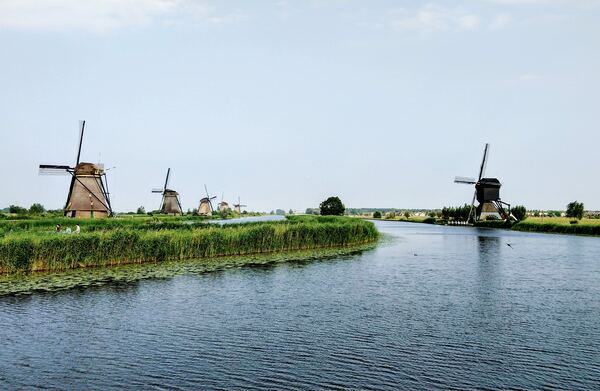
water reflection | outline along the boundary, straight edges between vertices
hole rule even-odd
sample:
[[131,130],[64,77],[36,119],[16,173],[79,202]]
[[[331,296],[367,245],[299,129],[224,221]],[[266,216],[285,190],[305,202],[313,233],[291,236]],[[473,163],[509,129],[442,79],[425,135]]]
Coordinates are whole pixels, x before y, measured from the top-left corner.
[[477,246],[478,258],[477,271],[478,283],[477,287],[478,309],[482,313],[495,310],[492,307],[496,299],[496,289],[498,288],[501,257],[501,247],[503,244],[501,238],[496,236],[491,236],[479,234],[477,237]]

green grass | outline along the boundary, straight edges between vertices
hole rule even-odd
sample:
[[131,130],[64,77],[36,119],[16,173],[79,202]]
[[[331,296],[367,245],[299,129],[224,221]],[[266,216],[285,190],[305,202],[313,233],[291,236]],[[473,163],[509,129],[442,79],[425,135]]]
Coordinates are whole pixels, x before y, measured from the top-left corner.
[[591,235],[600,235],[600,220],[596,219],[582,219],[576,224],[570,224],[571,219],[560,217],[553,217],[551,218],[546,217],[542,218],[529,218],[511,226],[513,230],[532,232],[555,233],[568,234]]
[[[95,267],[120,264],[206,258],[322,248],[341,247],[377,241],[379,235],[374,225],[366,221],[342,217],[294,216],[282,221],[222,225],[205,224],[188,226],[180,218],[158,222],[137,221],[136,225],[111,219],[99,220],[82,220],[82,234],[59,234],[47,229],[49,225],[41,223],[6,232],[0,238],[0,273],[22,272],[44,270],[60,270],[82,267]],[[148,229],[152,224],[157,224],[162,228]],[[50,228],[56,223],[53,219]]]
[[600,219],[582,219],[575,224],[571,224],[572,219],[564,217],[530,217],[517,223],[512,224],[501,221],[485,221],[477,222],[475,225],[479,227],[490,228],[501,228],[527,232],[555,233],[566,234],[591,235],[600,236]]

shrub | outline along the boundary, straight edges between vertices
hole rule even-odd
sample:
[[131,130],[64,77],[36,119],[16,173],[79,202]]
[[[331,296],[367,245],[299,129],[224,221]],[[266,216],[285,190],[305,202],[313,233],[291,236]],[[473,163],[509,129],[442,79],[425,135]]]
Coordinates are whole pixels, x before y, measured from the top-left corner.
[[525,207],[521,205],[514,206],[511,210],[512,215],[519,221],[525,220],[527,217],[527,211]]
[[382,216],[381,212],[377,211],[373,213],[373,218],[380,219]]

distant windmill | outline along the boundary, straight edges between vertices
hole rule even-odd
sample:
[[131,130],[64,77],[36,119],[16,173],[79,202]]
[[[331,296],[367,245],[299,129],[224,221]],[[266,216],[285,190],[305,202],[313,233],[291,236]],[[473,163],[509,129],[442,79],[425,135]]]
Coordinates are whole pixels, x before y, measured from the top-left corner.
[[[461,177],[456,177],[454,181],[455,183],[475,185],[475,192],[472,201],[468,220],[470,221],[474,211],[475,199],[479,203],[475,211],[474,220],[477,221],[484,219],[489,216],[493,216],[496,218],[505,220],[513,217],[510,212],[510,205],[500,200],[500,192],[501,182],[496,178],[484,178],[489,152],[489,146],[486,142],[483,157],[479,173],[478,179]],[[508,212],[506,212],[503,206],[508,206]]]
[[76,164],[72,167],[65,165],[39,165],[39,173],[42,175],[71,175],[72,177],[67,200],[64,209],[64,215],[68,217],[86,218],[105,217],[112,215],[112,211],[104,166],[100,164],[80,162],[81,151],[85,126],[85,120],[79,121],[79,141]]
[[168,169],[163,189],[153,189],[151,193],[159,193],[163,195],[162,199],[160,208],[159,208],[162,213],[169,214],[182,214],[182,208],[179,199],[179,194],[175,191],[168,188],[170,177],[170,167]]
[[205,197],[200,200],[200,204],[198,210],[198,214],[206,216],[208,216],[212,215],[213,209],[214,211],[212,204],[212,200],[217,198],[216,196],[210,197],[209,193],[207,189],[206,185],[204,185],[206,193],[206,197]]
[[218,211],[221,212],[228,210],[230,210],[229,204],[228,203],[224,201],[224,195],[222,192],[222,195],[221,202],[219,202],[218,207]]
[[240,199],[240,197],[238,197],[238,203],[236,204],[234,204],[234,211],[240,214],[241,214],[241,208],[243,207],[247,207],[247,205],[242,205]]

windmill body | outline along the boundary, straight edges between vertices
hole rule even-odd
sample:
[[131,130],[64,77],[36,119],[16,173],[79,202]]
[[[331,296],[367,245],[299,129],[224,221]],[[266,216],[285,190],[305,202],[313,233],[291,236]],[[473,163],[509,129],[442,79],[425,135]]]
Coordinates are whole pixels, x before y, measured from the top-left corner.
[[[461,177],[455,177],[455,183],[475,185],[475,191],[471,205],[471,209],[469,219],[473,216],[474,221],[490,219],[507,220],[505,219],[514,218],[510,213],[510,204],[503,202],[500,197],[501,182],[496,178],[492,178],[484,177],[486,167],[489,154],[489,144],[486,144],[485,146],[483,159],[480,168],[478,179]],[[478,200],[478,205],[475,209],[475,200]],[[504,207],[508,207],[508,212]]]
[[179,193],[174,190],[168,188],[170,177],[170,169],[169,167],[167,174],[164,186],[162,189],[155,189],[151,191],[154,193],[158,193],[162,194],[162,198],[161,205],[159,209],[162,213],[167,214],[182,215],[182,209],[179,198]]
[[219,212],[224,212],[231,209],[229,205],[225,200],[224,202],[224,194],[222,194],[221,200],[218,204],[217,209]]
[[55,165],[39,165],[40,174],[67,175],[72,176],[67,199],[64,209],[64,215],[67,217],[84,218],[100,218],[112,215],[112,209],[111,207],[105,171],[102,165],[84,162],[80,162],[81,150],[85,126],[85,121],[80,121],[80,133],[78,154],[76,163],[74,167]]
[[219,212],[223,212],[231,209],[228,203],[224,201],[221,201],[218,205],[218,210]]
[[204,185],[206,193],[206,197],[203,197],[200,201],[198,212],[199,215],[207,216],[211,216],[213,211],[212,200],[217,198],[216,197],[216,196],[211,197],[207,189],[206,185]]

